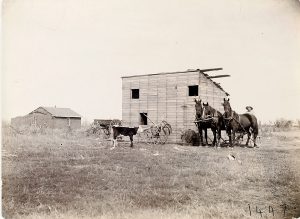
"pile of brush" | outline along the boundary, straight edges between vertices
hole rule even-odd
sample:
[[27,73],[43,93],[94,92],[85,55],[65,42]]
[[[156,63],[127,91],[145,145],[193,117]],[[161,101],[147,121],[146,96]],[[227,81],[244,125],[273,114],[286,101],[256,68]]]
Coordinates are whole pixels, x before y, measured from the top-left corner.
[[186,145],[199,146],[199,139],[198,134],[193,130],[189,129],[182,132],[184,133],[181,134],[181,138],[183,145]]

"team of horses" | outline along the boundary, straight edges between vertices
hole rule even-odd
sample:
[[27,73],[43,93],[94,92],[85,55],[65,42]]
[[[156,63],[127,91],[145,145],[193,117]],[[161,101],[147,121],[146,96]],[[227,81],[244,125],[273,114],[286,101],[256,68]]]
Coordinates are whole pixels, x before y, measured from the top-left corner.
[[[229,138],[229,145],[232,147],[235,143],[238,140],[244,136],[244,134],[247,134],[246,146],[248,146],[250,139],[253,141],[254,146],[252,147],[257,147],[256,140],[258,133],[258,125],[257,118],[253,114],[249,113],[239,114],[232,110],[230,104],[229,99],[224,98],[224,102],[222,104],[224,108],[224,114],[215,109],[207,103],[203,103],[199,98],[199,100],[195,99],[195,107],[196,111],[195,122],[198,128],[200,140],[200,145],[204,145],[203,138],[203,130],[205,135],[205,144],[208,145],[207,138],[207,129],[211,129],[213,133],[213,139],[212,146],[220,146],[221,135],[221,131],[225,130]],[[251,135],[253,138],[251,139]]]
[[[211,129],[213,133],[213,138],[212,145],[219,147],[221,139],[221,131],[225,129],[229,137],[229,145],[232,147],[235,143],[238,140],[246,134],[247,136],[246,146],[248,146],[251,135],[253,136],[252,140],[255,145],[252,147],[257,147],[256,140],[258,133],[258,126],[257,119],[254,115],[250,113],[240,114],[236,113],[231,107],[228,99],[224,98],[224,102],[222,104],[224,108],[224,114],[215,109],[207,103],[203,103],[199,98],[199,100],[195,99],[195,107],[196,111],[195,122],[198,128],[200,141],[200,145],[204,145],[203,138],[203,130],[205,135],[205,145],[208,145],[207,137],[207,129]],[[117,145],[116,139],[118,135],[130,136],[131,146],[133,148],[133,136],[137,134],[138,127],[130,128],[132,127],[123,127],[113,126],[113,148]],[[238,134],[237,139],[236,134]]]

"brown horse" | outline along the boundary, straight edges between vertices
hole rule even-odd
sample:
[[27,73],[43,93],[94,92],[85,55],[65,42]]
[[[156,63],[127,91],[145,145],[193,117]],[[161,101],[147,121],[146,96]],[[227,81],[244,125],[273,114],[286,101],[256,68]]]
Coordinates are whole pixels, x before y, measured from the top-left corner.
[[[220,146],[221,132],[221,130],[225,130],[225,124],[224,119],[222,113],[218,111],[212,107],[207,103],[205,105],[203,102],[203,119],[208,123],[210,123],[211,130],[213,131],[214,137],[213,145]],[[217,134],[217,139],[216,137]]]
[[225,114],[224,112],[224,117],[226,129],[229,139],[230,146],[232,146],[232,141],[236,140],[235,139],[235,133],[238,133],[247,134],[248,138],[247,139],[246,145],[247,147],[250,139],[251,133],[252,131],[253,137],[254,147],[256,147],[256,140],[258,133],[258,126],[257,119],[254,115],[246,113],[244,114],[238,114],[234,111],[232,109],[229,102],[229,98],[227,101],[224,97],[224,103],[223,103]]
[[203,146],[203,132],[202,132],[204,129],[206,145],[208,145],[207,136],[207,129],[210,128],[211,128],[214,135],[213,144],[215,144],[216,140],[216,132],[215,128],[211,126],[211,123],[204,119],[204,112],[201,100],[196,100],[195,98],[195,106],[196,112],[195,121],[196,119],[195,123],[198,128],[200,140],[200,145]]

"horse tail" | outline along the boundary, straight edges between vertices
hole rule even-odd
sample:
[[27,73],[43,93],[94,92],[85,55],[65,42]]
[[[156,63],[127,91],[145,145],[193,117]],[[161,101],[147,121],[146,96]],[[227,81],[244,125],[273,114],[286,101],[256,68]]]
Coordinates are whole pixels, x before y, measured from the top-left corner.
[[248,118],[251,124],[251,126],[253,130],[253,134],[258,135],[258,124],[257,119],[254,115],[246,113],[247,114],[243,114],[244,116]]

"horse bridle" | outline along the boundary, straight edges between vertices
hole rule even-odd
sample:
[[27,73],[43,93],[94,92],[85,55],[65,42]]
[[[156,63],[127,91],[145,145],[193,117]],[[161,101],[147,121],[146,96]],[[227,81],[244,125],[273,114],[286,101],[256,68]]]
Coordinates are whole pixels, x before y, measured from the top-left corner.
[[233,114],[233,110],[231,110],[231,114],[230,117],[226,117],[226,115],[225,117],[226,113],[225,111],[223,115],[224,119],[224,120],[228,120],[228,122],[232,120],[233,118],[234,120]]
[[[210,118],[203,118],[204,113],[204,109],[201,114],[199,113],[197,114],[196,112],[196,118],[194,119],[196,119],[195,122],[201,122],[199,123],[203,122],[206,122],[212,119]],[[198,115],[200,115],[200,117],[197,116]]]

